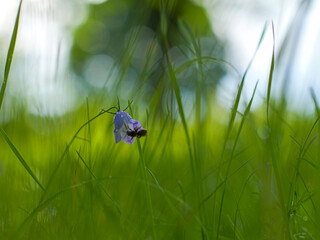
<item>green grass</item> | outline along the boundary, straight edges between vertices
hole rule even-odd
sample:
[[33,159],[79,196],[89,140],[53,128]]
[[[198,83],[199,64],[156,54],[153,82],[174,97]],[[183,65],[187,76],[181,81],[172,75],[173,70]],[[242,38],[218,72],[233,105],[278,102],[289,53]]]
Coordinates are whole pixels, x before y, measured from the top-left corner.
[[[186,41],[190,43],[191,59],[179,66],[174,66],[167,51],[165,52],[166,66],[157,90],[146,103],[142,101],[143,89],[131,92],[128,112],[148,130],[148,136],[137,141],[131,146],[124,143],[115,144],[113,134],[113,110],[121,102],[122,107],[127,100],[121,95],[118,104],[115,96],[94,95],[87,98],[86,104],[61,117],[46,118],[29,114],[24,110],[16,112],[16,117],[0,127],[0,239],[239,239],[243,240],[270,239],[320,239],[319,193],[320,131],[318,97],[315,92],[310,92],[316,106],[314,115],[297,114],[286,109],[285,105],[272,99],[271,89],[274,67],[274,49],[270,68],[269,81],[264,104],[252,113],[251,106],[256,97],[255,90],[243,113],[239,109],[245,80],[254,56],[239,81],[239,87],[231,110],[221,109],[215,101],[215,93],[205,90],[206,76],[204,70],[207,64],[221,64],[233,68],[231,64],[221,59],[202,55],[200,42],[183,21],[181,27]],[[186,107],[177,74],[193,66],[197,74],[193,114],[186,116]],[[137,33],[133,33],[123,61],[124,65],[118,76],[117,90],[125,86],[125,74],[132,59],[132,50]],[[154,44],[150,44],[143,74],[139,78],[140,88],[147,84]],[[164,49],[168,50],[166,35],[163,31]],[[266,30],[267,24],[258,43],[258,49]],[[14,48],[10,47],[8,58],[12,57]],[[161,27],[164,32],[166,28],[164,18]],[[5,75],[9,76],[10,68],[6,69]]]
[[14,52],[16,40],[18,32],[19,23],[20,15],[21,10],[22,0],[21,0],[19,6],[13,31],[7,55],[5,68],[3,81],[0,93],[0,111],[3,102],[6,88],[9,76],[10,70]]
[[[249,112],[251,101],[243,115],[237,117],[224,151],[224,157],[220,167],[220,176],[216,175],[223,146],[223,140],[228,127],[215,117],[206,118],[204,125],[206,130],[203,134],[201,160],[203,167],[203,176],[199,183],[193,180],[193,171],[190,164],[188,149],[183,128],[177,119],[156,119],[148,124],[148,136],[132,146],[122,143],[115,145],[113,137],[113,115],[105,114],[91,122],[91,141],[86,141],[89,137],[87,124],[71,144],[66,145],[82,125],[87,122],[86,106],[59,119],[44,120],[38,117],[23,114],[19,120],[6,124],[3,128],[26,163],[35,174],[35,178],[32,177],[4,139],[0,139],[1,163],[0,188],[2,195],[0,199],[1,239],[58,239],[103,239],[108,236],[112,239],[144,239],[156,235],[158,239],[201,239],[207,236],[216,237],[217,222],[220,222],[219,239],[289,239],[288,234],[294,239],[299,239],[296,234],[307,234],[317,239],[318,220],[317,207],[319,203],[317,188],[320,179],[318,171],[319,159],[318,122],[314,123],[317,117],[288,114],[285,122],[271,110],[270,124],[274,127],[269,127],[263,111]],[[204,199],[198,199],[195,188],[201,183]],[[42,126],[30,126],[29,122],[38,123],[45,121]],[[45,187],[45,194],[35,180],[39,180]],[[201,215],[201,208],[205,209],[207,223]],[[196,133],[196,128],[189,124],[190,132]],[[138,119],[145,125],[146,121],[145,116]],[[60,163],[61,157],[66,150],[64,160]],[[213,212],[214,196],[217,204]],[[140,159],[144,159],[145,169]]]

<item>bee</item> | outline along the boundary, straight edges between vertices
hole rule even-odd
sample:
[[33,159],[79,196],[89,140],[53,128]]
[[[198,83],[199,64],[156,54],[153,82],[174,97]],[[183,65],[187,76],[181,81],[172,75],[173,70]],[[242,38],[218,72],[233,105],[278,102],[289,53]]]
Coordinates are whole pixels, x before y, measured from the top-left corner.
[[143,129],[144,130],[136,131],[127,131],[127,135],[131,137],[135,137],[139,138],[143,137],[147,135],[147,130]]

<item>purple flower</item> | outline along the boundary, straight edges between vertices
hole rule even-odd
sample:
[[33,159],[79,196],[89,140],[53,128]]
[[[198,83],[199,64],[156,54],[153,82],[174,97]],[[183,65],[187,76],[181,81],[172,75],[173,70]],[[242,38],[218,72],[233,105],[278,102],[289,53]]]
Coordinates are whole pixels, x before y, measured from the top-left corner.
[[115,128],[114,130],[115,142],[118,143],[122,140],[128,144],[132,145],[133,141],[134,143],[135,137],[141,138],[139,137],[146,136],[148,131],[144,129],[139,122],[131,118],[131,116],[127,113],[123,111],[118,111],[115,117],[114,118],[114,122]]

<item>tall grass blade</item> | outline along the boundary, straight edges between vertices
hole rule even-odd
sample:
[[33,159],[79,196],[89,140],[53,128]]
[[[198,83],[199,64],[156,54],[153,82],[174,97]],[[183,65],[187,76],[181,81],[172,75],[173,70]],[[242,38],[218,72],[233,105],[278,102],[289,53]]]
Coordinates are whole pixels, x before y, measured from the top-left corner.
[[[146,196],[148,211],[150,215],[151,219],[152,229],[152,233],[153,239],[157,239],[157,236],[155,228],[155,221],[153,208],[150,189],[149,183],[147,179],[147,168],[145,163],[144,154],[142,149],[141,144],[139,139],[137,139],[137,143],[139,154],[139,163],[140,169],[143,179],[145,192]],[[132,102],[128,101],[128,107],[132,115],[132,108],[131,103]]]
[[[202,183],[202,177],[204,170],[204,152],[206,151],[204,141],[206,133],[204,126],[204,122],[201,118],[202,113],[203,99],[207,101],[207,95],[205,90],[205,77],[204,70],[205,66],[203,62],[201,61],[202,57],[202,50],[200,40],[200,38],[195,35],[190,27],[187,22],[181,21],[180,27],[183,35],[185,35],[187,42],[191,42],[192,49],[190,46],[191,52],[198,61],[195,61],[195,65],[196,69],[197,77],[195,85],[196,85],[196,94],[194,103],[195,109],[195,133],[193,137],[193,144],[194,164],[196,173],[195,176],[195,188],[197,192],[197,203],[199,203],[203,200],[205,191],[204,187]],[[208,211],[205,209],[206,205],[200,205],[200,219],[203,223],[203,227],[204,225],[207,229],[209,226],[209,220]],[[206,229],[202,229],[202,235],[204,239],[206,234]]]
[[6,141],[9,146],[15,155],[23,166],[30,175],[43,191],[45,190],[43,186],[42,186],[40,182],[35,175],[29,166],[19,152],[9,138],[5,132],[1,127],[0,129],[0,133],[5,141]]
[[[203,198],[203,191],[201,183],[201,164],[199,156],[195,155],[197,149],[192,148],[192,144],[190,136],[183,106],[181,92],[173,66],[173,65],[169,56],[169,45],[166,33],[163,31],[163,41],[165,52],[165,57],[168,69],[169,76],[172,83],[175,97],[178,107],[179,113],[183,127],[186,138],[190,160],[192,175],[193,182],[195,185],[194,189],[196,196],[197,205],[199,205]],[[201,55],[200,44],[196,42],[196,41],[190,28],[186,24],[181,27],[185,30],[186,35],[190,36],[194,47],[194,52],[191,48],[191,52],[195,54],[198,59]],[[198,128],[197,130],[199,131],[200,121],[200,114],[201,100],[199,90],[201,87],[201,81],[202,77],[200,75],[198,86],[197,84],[196,105],[196,120]],[[200,212],[200,220],[199,224],[201,228],[202,239],[206,239],[208,236],[206,225],[206,212],[204,211],[204,207],[201,207]],[[163,9],[162,14],[162,22],[166,22],[166,13]],[[196,62],[198,65],[198,74],[202,75],[201,74],[201,62]],[[199,147],[199,141],[197,141],[198,145]],[[197,158],[200,161],[196,161]]]
[[192,159],[192,150],[190,137],[189,133],[186,119],[182,102],[182,99],[180,90],[174,70],[168,55],[168,53],[166,50],[166,58],[168,66],[169,74],[170,77],[172,81],[176,99],[178,105],[179,113],[182,123],[185,133],[190,156],[191,156]]
[[240,210],[239,207],[241,199],[244,193],[246,187],[249,182],[249,181],[254,174],[255,173],[251,173],[246,180],[245,184],[243,186],[242,190],[241,190],[239,198],[237,202],[236,213],[235,212],[234,223],[233,234],[234,234],[233,238],[234,240],[239,239],[239,238],[240,237],[236,238],[237,232],[237,218],[239,214]]
[[21,239],[22,238],[18,238],[21,233],[22,230],[27,223],[33,218],[35,218],[37,213],[46,207],[54,200],[61,195],[66,192],[74,190],[76,188],[83,186],[87,184],[92,183],[93,179],[91,180],[85,181],[75,185],[70,186],[61,190],[56,193],[39,204],[38,204],[36,208],[34,208],[32,212],[27,216],[17,229],[13,235],[11,239],[13,240],[17,239]]
[[139,153],[140,158],[139,163],[142,175],[143,178],[145,191],[147,200],[147,204],[148,208],[152,223],[152,235],[154,240],[158,239],[157,238],[157,236],[155,228],[155,222],[153,209],[151,196],[149,184],[147,178],[147,167],[146,167],[143,153],[140,141],[141,140],[137,139],[137,142]]
[[0,95],[0,111],[3,101],[4,97],[8,79],[10,71],[11,65],[12,60],[15,46],[18,30],[20,15],[22,0],[21,0],[19,6],[14,28],[10,43],[6,61],[4,76],[3,84],[2,85]]
[[93,178],[98,184],[101,188],[102,190],[111,201],[113,203],[117,210],[121,217],[122,213],[119,206],[117,202],[115,202],[113,198],[110,195],[105,189],[103,185],[101,183],[97,178],[85,161],[81,155],[77,150],[76,152],[79,158],[85,166],[89,172],[90,174]]
[[180,212],[177,209],[173,204],[169,198],[167,193],[165,189],[161,186],[156,177],[152,172],[151,170],[147,168],[147,170],[149,174],[153,179],[155,183],[155,185],[162,193],[167,203],[171,210],[176,216],[180,216]]
[[249,70],[260,46],[262,41],[264,37],[267,26],[267,24],[265,24],[259,41],[253,56],[250,61],[246,69],[241,81],[237,94],[234,105],[232,109],[231,116],[229,121],[227,133],[224,143],[224,147],[223,151],[225,148],[225,146],[232,129],[232,127],[234,123],[240,100],[244,83],[247,73]]
[[274,60],[275,46],[275,42],[274,25],[272,21],[272,25],[273,41],[273,48],[271,64],[269,76],[268,86],[267,95],[267,121],[269,124],[269,106],[270,102],[271,88],[273,76],[274,68]]
[[[227,132],[224,139],[223,144],[222,150],[218,166],[218,169],[217,176],[220,177],[221,167],[227,143],[233,127],[236,116],[238,112],[238,108],[242,91],[247,73],[249,70],[260,46],[264,37],[267,26],[267,22],[264,26],[261,36],[255,51],[244,73],[240,84],[238,90],[231,113],[227,129]],[[215,196],[213,202],[213,216],[215,215],[216,195]],[[219,181],[218,184],[216,185],[219,185]]]
[[220,188],[224,185],[227,180],[228,180],[239,171],[245,166],[249,163],[249,160],[248,160],[235,170],[235,171],[225,178],[225,180],[220,183],[220,184],[216,186],[214,190],[209,194],[207,195],[209,196],[205,197],[201,204],[202,204],[209,200]]
[[318,118],[320,118],[320,109],[316,96],[315,92],[313,88],[310,89],[311,95],[311,96],[313,100],[315,107],[315,108]]
[[[230,159],[228,163],[226,175],[226,179],[228,177],[231,165],[237,145],[243,126],[247,116],[249,114],[251,107],[255,94],[257,88],[258,82],[257,82],[254,89],[252,96],[249,103],[246,108],[241,121],[234,143],[232,150]],[[226,189],[227,180],[224,181],[224,186],[223,190],[220,204],[220,208],[218,221],[217,234],[217,238],[215,239],[220,239],[219,237],[220,231],[221,219],[223,208],[224,200]]]

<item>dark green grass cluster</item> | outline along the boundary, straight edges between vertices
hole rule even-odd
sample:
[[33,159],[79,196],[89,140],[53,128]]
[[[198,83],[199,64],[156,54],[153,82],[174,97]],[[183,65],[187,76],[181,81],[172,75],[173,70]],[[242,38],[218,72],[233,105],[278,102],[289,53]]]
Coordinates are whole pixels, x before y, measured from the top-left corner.
[[[314,115],[295,114],[287,110],[285,98],[278,102],[271,100],[272,79],[274,68],[274,56],[270,65],[269,83],[265,103],[257,110],[251,112],[251,106],[255,98],[255,89],[243,112],[239,110],[246,74],[250,69],[251,62],[242,77],[231,111],[224,111],[213,101],[215,93],[202,95],[206,78],[203,73],[204,61],[208,59],[225,65],[223,60],[202,57],[200,44],[187,27],[182,25],[183,30],[189,37],[194,56],[183,68],[194,66],[198,74],[194,106],[185,106],[177,77],[177,70],[170,60],[165,34],[163,34],[166,64],[162,87],[153,95],[148,103],[140,104],[138,94],[134,91],[130,97],[137,99],[128,105],[128,112],[148,130],[148,136],[137,141],[131,146],[124,143],[115,144],[113,134],[113,116],[106,109],[117,105],[116,101],[99,96],[89,97],[87,104],[61,117],[43,118],[20,111],[12,121],[1,124],[0,133],[0,239],[244,239],[320,239],[318,210],[320,203],[318,191],[320,180],[319,168],[320,150],[317,95],[313,94],[316,109]],[[19,19],[18,17],[9,50],[4,80],[7,84]],[[185,112],[187,107],[194,112],[188,117]],[[142,76],[141,87],[148,76]],[[264,35],[265,29],[257,46],[259,47]],[[4,96],[4,85],[0,96]],[[165,98],[165,94],[172,97]]]

